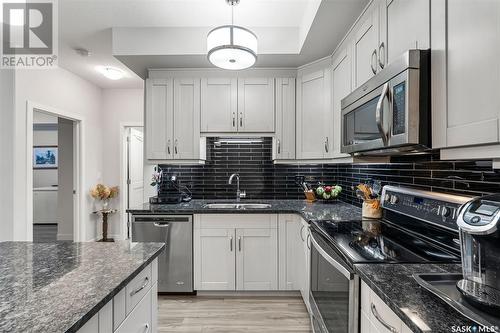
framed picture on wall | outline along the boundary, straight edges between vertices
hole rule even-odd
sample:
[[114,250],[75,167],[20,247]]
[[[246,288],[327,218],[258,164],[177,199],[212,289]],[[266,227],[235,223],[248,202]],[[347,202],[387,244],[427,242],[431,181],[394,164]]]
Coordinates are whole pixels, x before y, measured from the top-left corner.
[[34,146],[33,151],[33,169],[54,169],[58,167],[58,146]]

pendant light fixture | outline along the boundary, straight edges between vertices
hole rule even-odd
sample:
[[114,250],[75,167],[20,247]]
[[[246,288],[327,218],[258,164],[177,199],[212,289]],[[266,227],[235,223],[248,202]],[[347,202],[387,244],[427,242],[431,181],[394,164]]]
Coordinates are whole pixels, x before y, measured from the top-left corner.
[[234,7],[238,4],[240,0],[225,0],[231,7],[231,25],[226,25],[215,28],[208,33],[207,40],[208,60],[214,65],[222,69],[237,70],[248,68],[254,65],[257,59],[257,38],[255,34],[246,28],[234,25]]

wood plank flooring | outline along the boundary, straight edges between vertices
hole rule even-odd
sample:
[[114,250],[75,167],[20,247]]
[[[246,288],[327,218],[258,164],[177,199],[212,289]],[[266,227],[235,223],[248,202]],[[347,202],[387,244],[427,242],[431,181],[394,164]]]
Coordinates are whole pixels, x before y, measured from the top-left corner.
[[312,332],[308,313],[303,302],[300,297],[235,297],[189,296],[165,296],[161,295],[158,301],[159,310],[158,315],[158,332],[221,333],[237,333],[241,332],[250,333],[264,332],[281,333],[291,332],[298,333]]

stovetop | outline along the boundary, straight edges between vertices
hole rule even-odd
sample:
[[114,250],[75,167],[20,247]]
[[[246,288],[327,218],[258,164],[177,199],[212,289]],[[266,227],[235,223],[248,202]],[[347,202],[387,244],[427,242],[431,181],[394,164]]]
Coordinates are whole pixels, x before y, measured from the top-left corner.
[[397,225],[387,220],[380,220],[368,220],[349,222],[313,221],[311,225],[312,231],[318,233],[330,245],[335,249],[338,254],[342,255],[349,264],[362,263],[443,263],[460,262],[460,253],[459,246],[456,242],[458,234],[445,230],[432,230],[431,226],[426,226],[426,233],[421,233],[419,223],[413,223],[413,227],[404,227],[401,220]]

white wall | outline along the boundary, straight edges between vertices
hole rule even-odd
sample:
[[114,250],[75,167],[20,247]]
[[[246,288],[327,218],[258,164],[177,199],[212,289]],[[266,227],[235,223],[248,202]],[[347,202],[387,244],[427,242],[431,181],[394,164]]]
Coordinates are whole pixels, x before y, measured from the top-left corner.
[[[84,140],[83,145],[83,187],[85,192],[97,182],[102,181],[103,157],[103,131],[101,107],[101,100],[102,92],[100,88],[61,68],[45,70],[17,70],[15,80],[15,112],[14,119],[7,126],[12,126],[14,130],[13,141],[14,149],[13,160],[14,166],[12,179],[15,185],[12,192],[7,191],[13,198],[13,217],[6,220],[11,224],[12,232],[5,238],[15,240],[25,240],[30,237],[27,227],[32,218],[27,216],[27,212],[24,206],[27,194],[26,177],[28,164],[26,146],[27,131],[26,120],[26,105],[27,101],[66,111],[82,118]],[[95,209],[92,200],[86,195],[85,204],[82,208],[85,213],[83,239],[90,240],[96,238],[96,217],[90,213]]]
[[103,136],[103,147],[105,153],[103,157],[104,168],[103,171],[103,178],[106,184],[111,186],[120,185],[120,191],[119,198],[112,202],[113,207],[117,208],[119,212],[110,217],[109,237],[120,238],[125,231],[122,227],[121,205],[119,200],[123,195],[124,189],[120,183],[122,150],[121,131],[124,125],[136,125],[143,124],[144,96],[144,89],[108,89],[103,90],[102,101],[102,110],[104,131]]

